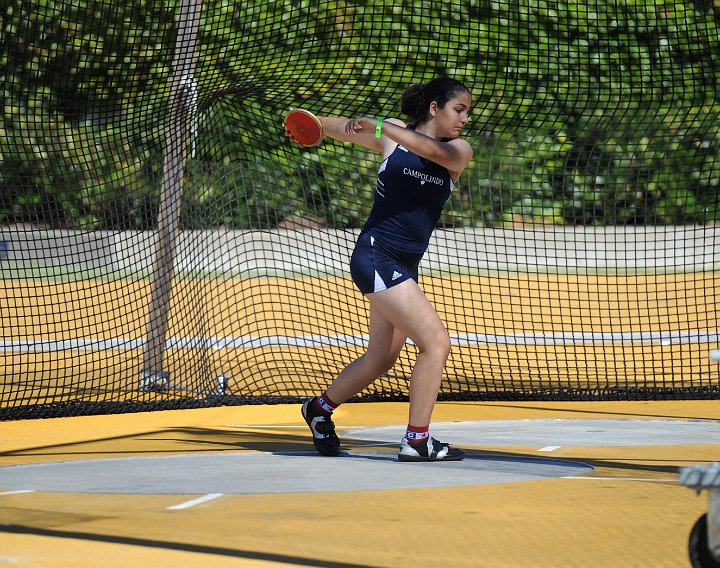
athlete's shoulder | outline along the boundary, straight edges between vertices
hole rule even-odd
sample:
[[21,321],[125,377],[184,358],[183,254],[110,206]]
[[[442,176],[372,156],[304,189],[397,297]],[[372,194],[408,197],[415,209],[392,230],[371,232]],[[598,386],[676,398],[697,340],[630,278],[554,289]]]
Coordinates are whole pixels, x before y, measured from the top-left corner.
[[[383,161],[387,160],[389,156],[393,154],[398,147],[397,142],[383,135],[382,140],[382,153]],[[407,127],[406,123],[402,120],[398,118],[389,118],[384,120],[384,122],[387,123],[404,128]]]

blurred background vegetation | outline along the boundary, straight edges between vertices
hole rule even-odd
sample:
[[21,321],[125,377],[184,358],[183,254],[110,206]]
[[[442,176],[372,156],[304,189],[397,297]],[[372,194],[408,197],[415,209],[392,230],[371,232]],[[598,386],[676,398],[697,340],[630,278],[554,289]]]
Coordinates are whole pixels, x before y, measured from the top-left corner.
[[[471,87],[475,104],[466,135],[475,148],[475,159],[461,179],[442,220],[445,226],[507,226],[520,224],[611,225],[709,224],[720,220],[720,105],[716,78],[720,64],[720,9],[710,1],[609,0],[605,1],[473,1],[333,2],[301,0],[253,1],[208,0],[203,2],[197,73],[199,100],[193,123],[193,156],[189,159],[183,202],[183,228],[271,229],[298,215],[333,228],[358,228],[370,210],[378,159],[362,150],[330,141],[315,150],[298,150],[282,136],[281,115],[289,106],[303,106],[321,114],[396,116],[403,88],[442,75],[453,75]],[[156,225],[178,10],[176,1],[10,0],[1,7],[0,72],[3,78],[3,120],[0,133],[0,223],[89,230],[151,229]]]

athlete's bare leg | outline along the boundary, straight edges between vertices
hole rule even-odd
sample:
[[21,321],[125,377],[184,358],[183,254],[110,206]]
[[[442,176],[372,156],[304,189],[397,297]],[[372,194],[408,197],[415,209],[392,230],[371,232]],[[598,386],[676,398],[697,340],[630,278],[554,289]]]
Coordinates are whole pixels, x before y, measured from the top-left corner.
[[441,383],[443,370],[451,349],[449,336],[438,313],[414,280],[408,280],[392,288],[367,295],[372,310],[382,316],[386,322],[385,327],[391,326],[395,328],[394,337],[409,337],[415,344],[419,352],[411,375],[409,425],[424,426],[429,424]]
[[[369,313],[369,341],[366,353],[345,367],[327,390],[327,394],[334,403],[341,404],[364,389],[394,365],[406,341],[406,336],[387,320],[371,301]],[[369,293],[368,297],[374,296]]]

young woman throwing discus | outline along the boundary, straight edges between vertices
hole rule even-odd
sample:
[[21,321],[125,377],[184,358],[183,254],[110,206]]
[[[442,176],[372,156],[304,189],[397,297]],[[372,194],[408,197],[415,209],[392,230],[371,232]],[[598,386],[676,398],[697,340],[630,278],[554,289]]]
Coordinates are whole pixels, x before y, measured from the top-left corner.
[[340,445],[331,414],[341,404],[363,390],[394,365],[407,339],[411,339],[419,351],[410,379],[409,420],[397,457],[402,461],[443,461],[464,459],[463,451],[433,438],[429,432],[431,417],[440,387],[443,372],[451,347],[449,336],[437,312],[418,285],[418,266],[455,183],[472,158],[472,146],[459,136],[468,121],[471,99],[470,91],[459,81],[445,77],[407,88],[401,97],[401,112],[411,120],[407,124],[399,119],[319,117],[323,134],[339,141],[360,145],[382,154],[372,211],[359,236],[350,263],[352,279],[369,302],[369,343],[365,353],[345,367],[325,392],[306,401],[302,407],[302,414],[311,430],[316,451],[327,456],[338,456]]

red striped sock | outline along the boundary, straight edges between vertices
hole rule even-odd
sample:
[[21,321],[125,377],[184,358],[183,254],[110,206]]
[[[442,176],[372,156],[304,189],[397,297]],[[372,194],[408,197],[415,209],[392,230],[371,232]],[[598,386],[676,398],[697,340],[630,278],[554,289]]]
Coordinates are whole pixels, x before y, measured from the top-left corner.
[[429,436],[429,425],[420,427],[408,424],[406,432],[406,437],[409,443],[417,445],[426,442]]
[[329,416],[339,405],[333,401],[328,397],[327,393],[323,393],[323,394],[315,398],[314,403],[314,409],[317,414],[321,414],[325,416]]

